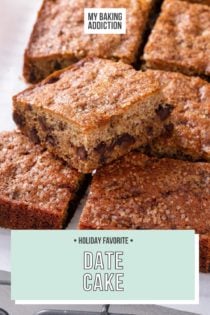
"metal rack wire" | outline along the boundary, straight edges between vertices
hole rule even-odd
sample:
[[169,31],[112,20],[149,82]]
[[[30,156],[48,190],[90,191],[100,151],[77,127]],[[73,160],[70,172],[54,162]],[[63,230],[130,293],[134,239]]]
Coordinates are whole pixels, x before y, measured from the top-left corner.
[[9,315],[4,309],[0,308],[0,315]]
[[[12,283],[8,280],[0,280],[0,285],[5,285],[10,286],[11,284]],[[1,315],[1,312],[0,314]]]
[[[33,315],[110,315],[108,314],[112,315],[109,313],[109,309],[110,305],[108,304],[104,305],[102,305],[102,307],[101,312],[80,311],[68,310],[43,310]],[[117,315],[121,315],[119,314],[114,314]]]

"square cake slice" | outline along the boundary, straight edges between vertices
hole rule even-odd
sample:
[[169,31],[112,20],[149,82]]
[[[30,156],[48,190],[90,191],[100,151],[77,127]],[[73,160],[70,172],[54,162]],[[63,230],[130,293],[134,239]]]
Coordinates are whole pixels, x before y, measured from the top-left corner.
[[159,155],[180,158],[186,158],[192,160],[205,160],[210,161],[210,83],[207,82],[197,77],[190,77],[180,73],[160,71],[158,70],[147,70],[148,72],[153,74],[159,82],[162,88],[163,93],[167,103],[173,104],[174,109],[168,120],[164,125],[164,130],[160,137],[152,141],[150,148],[147,147],[151,152]]
[[162,11],[153,29],[145,48],[143,58],[146,64],[146,67],[149,68],[182,72],[188,75],[197,75],[210,76],[210,6],[199,4],[193,4],[188,2],[176,0],[165,0],[162,7]]
[[[138,50],[141,44],[148,21],[150,12],[153,6],[154,0],[95,0],[91,1],[87,0],[44,0],[43,4],[39,12],[29,43],[28,47],[25,52],[24,75],[27,81],[34,83],[43,79],[51,73],[67,66],[87,56],[95,56],[107,59],[121,60],[129,64],[135,63]],[[126,34],[84,34],[84,8],[126,8]]]
[[[161,159],[148,157],[138,152],[133,152],[96,171],[92,182],[87,200],[80,219],[79,228],[82,229],[192,229],[204,237],[201,242],[202,252],[203,257],[202,262],[202,271],[210,271],[210,249],[209,245],[210,235],[210,163],[195,163],[165,158]],[[209,264],[208,267],[205,262]]]
[[32,144],[27,138],[17,131],[0,133],[0,226],[5,228],[18,229],[59,229],[63,228],[68,217],[72,216],[75,206],[76,196],[84,180],[84,175],[81,174],[65,165],[60,161],[55,159],[52,155],[38,145]]
[[137,228],[148,229],[156,228],[163,229],[195,229],[198,233],[203,234],[210,233],[210,164],[200,162],[194,163],[186,161],[164,158],[160,159],[147,156],[138,152],[132,152],[127,155],[108,165],[96,171],[90,189],[89,195],[80,220],[80,228],[101,229],[139,229]]
[[159,84],[155,82],[153,74],[134,70],[132,66],[119,62],[94,58],[87,58],[70,67],[53,74],[39,84],[20,93],[14,97],[14,119],[20,129],[36,143],[40,143],[50,151],[70,164],[81,172],[88,173],[109,162],[150,141],[161,133],[163,121],[166,121],[174,107],[169,104],[163,104],[162,95]]

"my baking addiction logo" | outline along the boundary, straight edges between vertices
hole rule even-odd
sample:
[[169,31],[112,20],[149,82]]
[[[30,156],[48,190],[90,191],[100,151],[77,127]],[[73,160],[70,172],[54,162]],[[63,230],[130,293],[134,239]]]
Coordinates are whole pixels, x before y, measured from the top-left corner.
[[85,8],[84,11],[84,33],[87,34],[125,34],[126,32],[126,9],[124,8]]
[[[125,255],[124,251],[120,250],[100,250],[84,250],[82,260],[83,267],[82,286],[84,292],[97,292],[95,291],[104,292],[116,292],[125,290],[124,277],[125,277],[124,272]],[[124,244],[127,245],[131,242],[133,242],[133,240],[126,237],[79,237],[73,241],[84,246],[89,244],[100,245],[113,245],[112,248],[114,249],[114,245]],[[103,246],[98,246],[98,248],[103,248]]]

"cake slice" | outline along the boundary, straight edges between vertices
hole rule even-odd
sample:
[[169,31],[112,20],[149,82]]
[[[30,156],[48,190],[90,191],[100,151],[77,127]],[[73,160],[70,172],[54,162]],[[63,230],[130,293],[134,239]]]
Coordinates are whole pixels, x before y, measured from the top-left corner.
[[205,160],[210,161],[210,83],[207,82],[197,77],[189,77],[179,73],[154,70],[148,70],[148,73],[153,74],[160,84],[167,103],[173,104],[174,108],[168,120],[164,125],[164,130],[160,137],[154,140],[146,149],[155,154],[165,156],[195,160]]
[[17,131],[0,133],[0,226],[5,228],[18,229],[60,229],[64,227],[68,217],[72,216],[75,207],[74,203],[78,197],[77,197],[85,176],[81,174],[65,165],[60,161],[55,159],[52,155],[38,145],[33,144],[24,136]]
[[[85,0],[58,0],[54,1],[50,0],[44,0],[43,4],[40,10],[27,48],[25,52],[24,67],[24,75],[27,81],[33,83],[37,82],[56,70],[63,68],[87,56],[95,56],[107,59],[121,60],[129,64],[135,63],[138,50],[141,45],[145,30],[147,26],[149,15],[153,7],[154,0],[95,0],[91,1]],[[118,34],[96,35],[84,34],[84,8],[126,8],[126,34]]]
[[210,76],[210,6],[205,5],[176,0],[164,0],[161,13],[152,31],[144,50],[144,54],[143,58],[147,68],[182,72],[188,75],[193,75]]
[[161,133],[163,121],[167,120],[174,107],[163,102],[159,84],[155,82],[153,74],[136,71],[128,64],[95,58],[88,58],[77,63],[64,70],[53,74],[39,84],[20,93],[14,97],[14,119],[20,129],[36,143],[40,143],[57,156],[61,158],[83,173],[88,173],[109,162],[150,141]]
[[94,176],[90,189],[89,195],[81,216],[79,226],[80,229],[193,229],[202,236],[201,239],[202,271],[210,271],[210,249],[209,245],[210,235],[210,164],[206,163],[195,163],[184,161],[164,158],[162,159],[152,158],[137,152],[133,152],[98,170]]

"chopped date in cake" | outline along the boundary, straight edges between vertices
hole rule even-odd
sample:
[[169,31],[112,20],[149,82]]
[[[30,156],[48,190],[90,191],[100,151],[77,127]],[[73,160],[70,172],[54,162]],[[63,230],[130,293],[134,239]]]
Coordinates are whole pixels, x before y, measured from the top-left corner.
[[169,104],[160,104],[157,110],[156,111],[157,114],[161,121],[163,121],[167,119],[170,115],[174,107],[173,105]]

